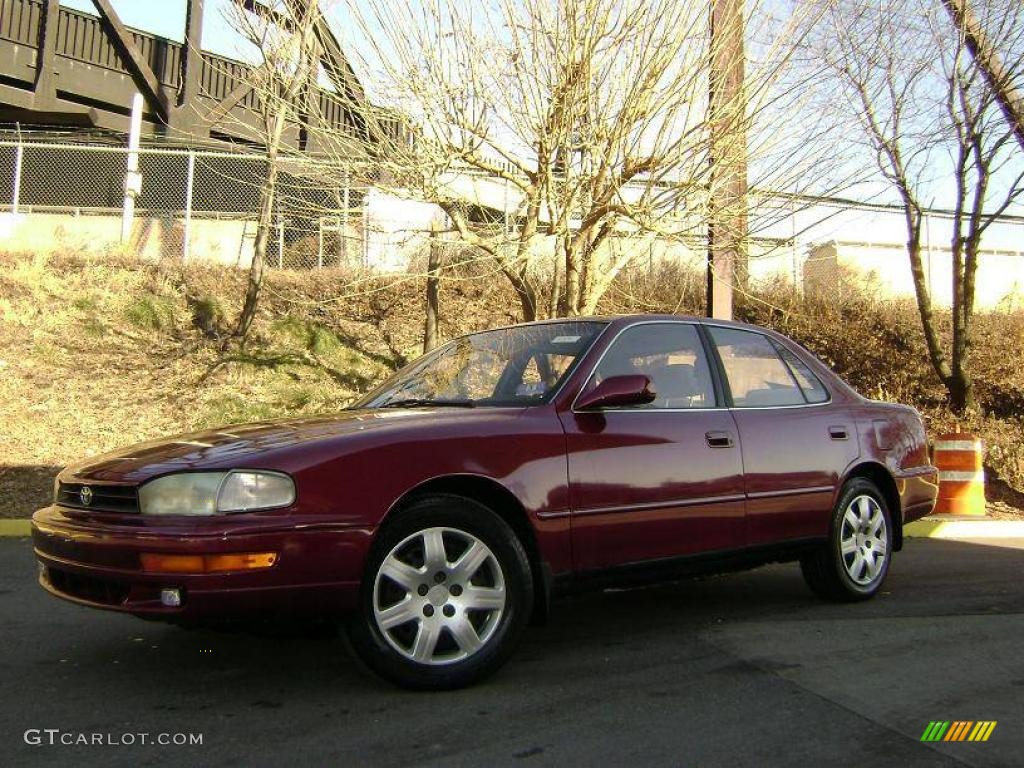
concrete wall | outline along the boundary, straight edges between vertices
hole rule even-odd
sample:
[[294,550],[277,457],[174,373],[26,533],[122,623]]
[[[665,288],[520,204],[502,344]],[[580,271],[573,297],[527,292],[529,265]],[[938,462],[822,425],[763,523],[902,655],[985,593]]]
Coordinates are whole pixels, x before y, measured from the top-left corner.
[[[0,248],[10,251],[39,253],[74,252],[98,254],[120,247],[121,217],[119,213],[64,213],[32,212],[16,214],[0,214]],[[251,263],[256,223],[238,219],[194,218],[191,224],[191,258],[246,268]],[[135,220],[129,250],[145,259],[183,258],[184,222],[178,217],[138,215]]]
[[[804,286],[807,291],[840,292],[844,286],[863,287],[883,297],[898,298],[914,298],[915,291],[906,250],[900,246],[863,243],[829,242],[812,249],[804,266]],[[979,256],[976,280],[976,308],[981,309],[1015,309],[1024,306],[1024,253],[1009,251],[995,250],[982,252]],[[926,281],[935,306],[948,307],[952,305],[952,258],[948,249],[926,249],[922,255]]]
[[372,188],[366,194],[364,200],[364,212],[366,223],[366,266],[388,272],[405,271],[416,257],[424,253],[428,243],[431,220],[443,220],[444,216],[440,208],[432,204],[403,199]]

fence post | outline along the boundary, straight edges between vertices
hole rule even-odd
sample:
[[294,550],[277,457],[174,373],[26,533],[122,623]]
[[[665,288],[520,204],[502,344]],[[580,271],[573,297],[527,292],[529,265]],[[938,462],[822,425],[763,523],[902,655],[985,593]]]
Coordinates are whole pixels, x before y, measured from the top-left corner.
[[324,217],[320,216],[318,219],[318,242],[317,265],[318,270],[323,268],[324,244]]
[[189,151],[187,161],[186,193],[182,257],[183,261],[188,261],[190,254],[192,203],[194,181],[195,161],[195,155],[194,151]]
[[790,218],[791,230],[790,247],[792,266],[793,289],[799,293],[802,293],[802,285],[799,276],[797,241],[796,206],[795,198],[790,197]]
[[503,220],[504,234],[507,238],[510,232],[509,201],[509,184],[508,179],[505,179],[503,183]]
[[349,208],[350,204],[349,175],[347,169],[343,174],[342,220],[341,245],[341,255],[342,263],[347,266],[348,264]]
[[24,148],[19,136],[19,141],[15,153],[14,173],[12,197],[12,214],[16,215],[19,213],[20,193],[23,159],[23,152]]
[[278,213],[278,267],[279,269],[283,268],[284,238],[284,219],[282,215]]

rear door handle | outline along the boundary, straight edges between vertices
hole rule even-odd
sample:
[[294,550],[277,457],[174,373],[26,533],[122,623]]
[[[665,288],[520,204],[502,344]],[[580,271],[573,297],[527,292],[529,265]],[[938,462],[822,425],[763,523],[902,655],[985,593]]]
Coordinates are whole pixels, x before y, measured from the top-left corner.
[[732,447],[733,443],[731,434],[727,432],[722,432],[710,431],[705,435],[708,446],[714,448],[727,448]]
[[830,426],[828,430],[830,438],[834,440],[844,440],[848,439],[848,433],[846,427],[842,426]]

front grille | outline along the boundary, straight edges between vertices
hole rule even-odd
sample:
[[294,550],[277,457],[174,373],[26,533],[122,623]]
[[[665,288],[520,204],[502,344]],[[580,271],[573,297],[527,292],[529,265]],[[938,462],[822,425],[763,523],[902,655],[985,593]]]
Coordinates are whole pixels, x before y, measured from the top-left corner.
[[[139,512],[138,492],[136,486],[124,485],[97,485],[77,483],[62,483],[58,486],[57,503],[65,507],[95,511],[134,514]],[[88,488],[91,495],[88,504],[84,503],[82,495],[83,488]]]
[[105,605],[118,606],[123,604],[127,598],[129,591],[128,584],[85,576],[50,567],[46,571],[46,577],[54,588],[64,594],[91,602]]

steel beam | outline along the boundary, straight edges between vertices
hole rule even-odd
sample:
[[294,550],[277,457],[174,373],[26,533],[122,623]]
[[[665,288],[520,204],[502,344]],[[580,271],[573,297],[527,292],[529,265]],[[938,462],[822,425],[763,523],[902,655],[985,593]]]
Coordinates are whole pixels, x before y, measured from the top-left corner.
[[314,28],[314,32],[321,47],[322,53],[322,63],[326,73],[340,93],[353,102],[365,100],[365,94],[338,41],[323,15],[320,15]]
[[108,0],[91,0],[99,15],[101,23],[140,90],[158,113],[165,124],[169,122],[170,106],[156,75],[135,46],[131,34],[121,21]]
[[200,78],[202,63],[202,40],[204,9],[204,0],[187,0],[185,36],[181,59],[180,87],[177,102],[177,111],[190,110],[184,122],[191,122],[195,119],[194,101],[199,95]]
[[278,27],[287,31],[292,31],[294,25],[292,19],[257,0],[234,0],[236,5],[245,10],[261,18]]
[[34,84],[34,96],[36,108],[45,109],[52,105],[56,99],[55,56],[57,28],[59,13],[59,0],[44,0],[44,6],[40,19],[36,57],[36,72]]
[[228,94],[228,95],[209,110],[203,118],[206,123],[211,126],[218,124],[245,96],[253,87],[251,82],[243,81],[237,84]]

